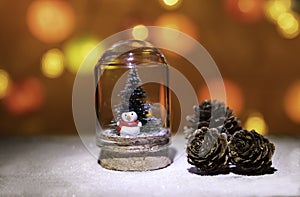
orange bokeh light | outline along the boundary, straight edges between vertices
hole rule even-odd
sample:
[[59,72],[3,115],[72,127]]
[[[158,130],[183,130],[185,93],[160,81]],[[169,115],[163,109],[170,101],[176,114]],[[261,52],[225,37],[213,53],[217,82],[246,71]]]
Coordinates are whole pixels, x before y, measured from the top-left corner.
[[263,16],[263,3],[265,3],[261,0],[224,0],[224,3],[225,9],[228,13],[229,14],[237,20],[243,22],[250,22],[248,23],[259,21]]
[[42,84],[37,78],[31,77],[18,81],[20,82],[14,83],[10,86],[10,87],[6,96],[4,100],[5,105],[8,111],[16,115],[21,115],[38,110],[42,105],[44,102],[44,88]]
[[194,38],[196,38],[198,37],[198,33],[196,27],[196,25],[192,22],[193,21],[184,15],[178,14],[164,14],[159,17],[155,23],[155,25],[164,27],[173,28],[183,32]]
[[300,123],[300,79],[289,86],[285,95],[284,104],[285,111],[289,118],[293,121],[297,123]]
[[[244,97],[241,88],[235,83],[226,79],[223,81],[216,80],[212,80],[208,83],[212,86],[217,87],[221,86],[221,85],[223,82],[225,87],[226,93],[226,104],[232,109],[233,109],[235,114],[239,114],[242,112],[244,105]],[[204,86],[200,88],[198,96],[199,100],[199,103],[206,99],[211,99],[211,97],[207,86]],[[221,95],[217,98],[222,98],[222,95]]]
[[180,31],[179,33],[175,32],[171,33],[167,29],[161,33],[160,32],[157,36],[156,34],[155,37],[156,42],[161,43],[166,43],[162,45],[166,45],[173,49],[185,50],[185,53],[189,53],[193,48],[194,46],[189,45],[189,43],[180,43],[176,42],[181,35],[180,32],[186,33],[187,34],[192,37],[196,39],[198,36],[198,32],[195,24],[187,17],[183,15],[177,14],[164,14],[159,17],[155,23],[156,26],[171,28]]
[[30,32],[38,39],[46,43],[53,43],[60,42],[67,38],[72,32],[74,28],[75,18],[73,9],[69,3],[65,1],[57,0],[37,0],[32,2],[28,8],[27,13],[27,22]]

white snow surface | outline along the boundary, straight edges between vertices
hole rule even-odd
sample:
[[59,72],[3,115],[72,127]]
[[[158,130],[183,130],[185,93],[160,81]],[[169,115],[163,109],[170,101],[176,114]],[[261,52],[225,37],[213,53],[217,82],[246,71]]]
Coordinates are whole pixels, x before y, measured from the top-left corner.
[[273,159],[273,166],[278,170],[273,174],[258,176],[244,176],[231,173],[226,175],[207,176],[203,176],[190,173],[188,170],[192,166],[187,163],[184,151],[184,136],[180,136],[174,139],[170,152],[176,153],[174,161],[169,167],[159,170],[143,172],[124,172],[107,170],[99,166],[96,159],[88,152],[78,137],[31,137],[27,138],[23,137],[5,138],[0,139],[0,196],[106,196],[129,196],[133,197],[148,196],[170,196],[174,197],[179,196],[254,196],[300,196],[300,139],[271,137],[271,141],[275,144],[276,149]]

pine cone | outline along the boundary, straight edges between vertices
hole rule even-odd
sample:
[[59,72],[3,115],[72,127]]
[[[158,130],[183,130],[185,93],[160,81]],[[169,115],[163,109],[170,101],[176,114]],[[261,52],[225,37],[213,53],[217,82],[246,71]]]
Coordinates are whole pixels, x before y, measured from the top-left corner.
[[224,124],[224,126],[230,135],[233,135],[236,131],[240,131],[242,129],[240,121],[238,120],[236,116],[232,115],[228,118],[227,118]]
[[184,126],[184,132],[183,130],[186,139],[190,139],[192,136],[195,130],[194,128],[188,126]]
[[[221,127],[225,127],[228,131],[224,132],[227,133],[232,134],[236,131],[241,129],[240,124],[240,123],[237,119],[233,114],[231,109],[225,106],[224,102],[220,102],[213,100],[204,100],[200,105],[192,107],[194,108],[195,114],[187,116],[186,120],[192,124],[189,126],[184,127],[184,131],[186,139],[188,139],[196,129],[199,129],[203,127],[216,128],[220,131],[226,131]],[[230,135],[227,136],[230,137]]]
[[227,140],[229,141],[232,135],[236,132],[242,130],[241,124],[239,120],[238,120],[236,116],[232,115],[226,119],[224,125],[222,129],[221,127],[221,133],[223,132],[227,134]]
[[[198,110],[199,111],[195,113],[199,116],[199,121],[200,123],[206,121],[208,125],[212,128],[216,128],[223,125],[225,121],[228,117],[232,115],[232,110],[225,106],[226,105],[222,102],[219,102],[215,100],[205,100],[199,105]],[[201,124],[197,127],[201,126]]]
[[217,129],[212,128],[211,130],[206,127],[202,127],[201,129],[196,130],[188,141],[186,151],[188,155],[188,162],[193,165],[204,174],[217,174],[221,173],[228,172],[229,168],[228,159],[228,153],[226,135],[224,134],[220,134]]
[[229,149],[229,155],[232,165],[233,163],[236,167],[234,171],[236,174],[253,175],[265,174],[270,172],[272,163],[272,156],[274,152],[275,148],[274,144],[272,143],[266,138],[259,134],[254,130],[249,131],[245,130],[240,130],[233,135],[228,145]]

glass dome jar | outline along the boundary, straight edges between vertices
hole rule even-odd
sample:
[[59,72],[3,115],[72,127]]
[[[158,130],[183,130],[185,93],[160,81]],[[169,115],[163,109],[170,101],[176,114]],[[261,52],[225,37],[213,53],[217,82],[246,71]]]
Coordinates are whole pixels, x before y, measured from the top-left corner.
[[168,77],[168,65],[162,53],[150,43],[144,41],[134,40],[119,41],[106,51],[99,60],[95,68],[96,90],[96,95],[97,131],[97,144],[100,148],[99,164],[103,167],[108,169],[126,171],[139,171],[159,169],[168,166],[171,162],[168,153],[168,147],[170,143],[169,115],[170,111],[169,100]]

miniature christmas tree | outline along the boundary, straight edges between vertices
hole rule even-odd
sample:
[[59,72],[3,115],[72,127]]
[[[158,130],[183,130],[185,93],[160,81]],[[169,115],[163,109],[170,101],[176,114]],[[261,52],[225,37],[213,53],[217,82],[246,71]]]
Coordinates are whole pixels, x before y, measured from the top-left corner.
[[147,118],[148,119],[147,115],[149,112],[150,106],[151,105],[145,102],[146,94],[145,90],[141,87],[140,86],[136,88],[135,89],[132,93],[129,100],[129,111],[135,111],[138,117],[138,119],[144,126],[147,122]]
[[131,68],[128,77],[125,87],[119,94],[121,98],[121,102],[115,106],[114,112],[115,112],[117,120],[118,119],[120,119],[122,113],[130,111],[134,111],[136,112],[138,116],[138,120],[142,122],[143,125],[147,122],[146,117],[147,114],[150,107],[150,105],[149,104],[145,102],[146,94],[145,90],[140,86],[142,82],[139,76],[135,67]]
[[137,119],[141,122],[143,126],[141,129],[142,132],[147,132],[157,130],[161,127],[161,120],[153,116],[149,115],[150,110],[155,108],[152,105],[146,102],[147,95],[145,90],[141,86],[142,82],[135,67],[130,69],[126,83],[124,89],[120,91],[118,95],[121,99],[120,103],[116,105],[114,110],[116,117],[112,122],[111,126],[114,130],[116,127],[116,122],[121,119],[121,115],[125,112],[134,111],[137,115]]

